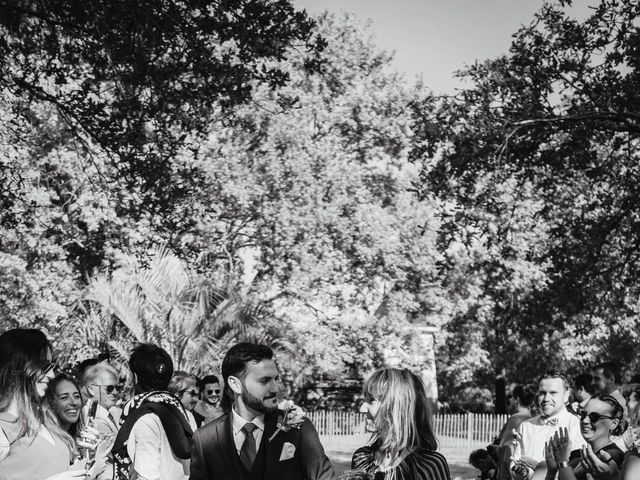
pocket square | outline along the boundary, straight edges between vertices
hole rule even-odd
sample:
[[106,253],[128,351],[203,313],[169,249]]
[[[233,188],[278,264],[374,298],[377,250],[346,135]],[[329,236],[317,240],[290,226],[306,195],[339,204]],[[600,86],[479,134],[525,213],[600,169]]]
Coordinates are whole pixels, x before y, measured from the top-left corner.
[[279,460],[280,461],[284,461],[293,458],[296,450],[296,448],[293,444],[289,442],[284,442],[283,446]]

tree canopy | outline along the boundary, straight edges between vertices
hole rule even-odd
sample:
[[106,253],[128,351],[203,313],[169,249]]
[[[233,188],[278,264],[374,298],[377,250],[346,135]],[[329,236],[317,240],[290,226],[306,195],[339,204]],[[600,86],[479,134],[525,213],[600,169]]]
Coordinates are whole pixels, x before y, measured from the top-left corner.
[[[630,366],[637,366],[634,350],[638,314],[639,218],[638,122],[640,111],[638,56],[640,4],[636,1],[602,1],[583,22],[570,17],[569,2],[547,2],[531,23],[515,33],[508,55],[475,64],[462,72],[474,85],[452,98],[427,97],[414,104],[416,134],[411,157],[423,164],[420,192],[434,193],[450,202],[441,234],[453,282],[460,273],[472,272],[477,291],[467,310],[463,308],[454,324],[482,332],[477,339],[465,339],[485,354],[485,369],[529,370],[536,373],[550,364],[576,367],[606,356]],[[467,267],[452,259],[462,251]]]
[[313,22],[304,12],[295,10],[288,0],[251,1],[235,0],[218,2],[155,0],[144,2],[113,2],[109,3],[57,0],[41,2],[16,0],[0,2],[0,89],[15,96],[14,113],[32,119],[30,108],[35,102],[53,105],[71,134],[93,155],[96,147],[106,154],[115,170],[101,173],[111,179],[123,182],[142,197],[131,213],[170,209],[175,199],[186,195],[197,181],[197,171],[173,163],[173,159],[184,146],[197,149],[197,137],[208,128],[211,113],[248,101],[256,84],[264,83],[273,88],[286,84],[287,74],[274,64],[295,48],[308,68],[318,68],[317,53],[322,50],[325,41],[312,35]]

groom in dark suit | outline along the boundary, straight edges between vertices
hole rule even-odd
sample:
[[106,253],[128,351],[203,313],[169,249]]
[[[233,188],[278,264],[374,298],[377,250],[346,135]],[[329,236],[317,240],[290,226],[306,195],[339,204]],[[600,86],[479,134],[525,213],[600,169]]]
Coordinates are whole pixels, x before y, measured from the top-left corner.
[[284,414],[277,406],[277,394],[279,390],[279,375],[272,350],[267,346],[241,342],[230,349],[223,360],[222,369],[226,393],[232,392],[233,404],[228,413],[197,430],[194,436],[191,460],[191,480],[330,480],[334,478],[333,468],[323,449],[313,424],[305,417],[300,428],[276,432]]

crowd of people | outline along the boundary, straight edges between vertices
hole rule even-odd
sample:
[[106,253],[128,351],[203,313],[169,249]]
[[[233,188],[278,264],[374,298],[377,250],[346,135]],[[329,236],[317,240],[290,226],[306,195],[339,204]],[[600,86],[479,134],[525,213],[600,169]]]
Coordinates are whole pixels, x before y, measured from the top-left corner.
[[470,463],[481,471],[480,478],[488,480],[622,480],[640,480],[640,442],[637,437],[640,432],[640,378],[632,378],[629,384],[621,385],[619,368],[612,362],[605,362],[595,366],[592,370],[573,379],[573,385],[561,372],[550,370],[542,377],[534,388],[518,385],[511,390],[510,405],[511,415],[493,444],[486,449],[471,452]]
[[[263,345],[240,343],[231,347],[223,359],[220,376],[209,374],[200,379],[187,372],[175,371],[169,354],[157,345],[141,344],[133,349],[128,364],[132,386],[130,395],[124,391],[119,372],[104,357],[85,361],[72,373],[57,370],[52,345],[38,329],[14,329],[0,334],[0,480],[64,480],[81,479],[114,480],[259,480],[331,480],[336,476],[315,428],[300,408],[283,398],[274,351]],[[558,371],[548,371],[533,389],[519,385],[510,390],[511,415],[493,445],[471,454],[470,462],[481,470],[481,478],[495,480],[640,480],[640,384],[620,385],[619,372],[612,363],[604,363],[570,381]],[[354,451],[351,468],[340,478],[364,480],[450,480],[448,461],[439,453],[431,422],[430,405],[422,379],[407,369],[383,368],[370,375],[364,385],[365,410],[372,442]]]
[[[326,455],[315,427],[299,408],[280,397],[279,373],[273,350],[263,345],[240,343],[230,348],[222,361],[221,376],[208,375],[199,380],[192,374],[174,370],[170,356],[159,346],[144,343],[134,348],[128,361],[133,387],[130,399],[125,392],[117,370],[103,357],[82,362],[74,374],[57,371],[52,344],[39,329],[14,329],[0,334],[0,480],[71,480],[75,479],[152,480],[330,480],[336,477],[333,467]],[[371,443],[354,452],[351,470],[340,477],[345,479],[392,480],[450,480],[447,460],[438,452],[425,387],[420,377],[405,369],[384,368],[375,372],[364,385],[365,406],[372,434]]]

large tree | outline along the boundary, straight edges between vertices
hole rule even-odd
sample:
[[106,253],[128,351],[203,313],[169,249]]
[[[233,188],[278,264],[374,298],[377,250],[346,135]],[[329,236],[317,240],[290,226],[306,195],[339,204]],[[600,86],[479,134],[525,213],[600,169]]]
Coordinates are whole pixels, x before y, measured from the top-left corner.
[[[546,3],[530,24],[516,32],[508,55],[473,65],[462,73],[474,85],[451,98],[427,97],[414,105],[416,134],[412,158],[423,163],[421,191],[435,193],[453,205],[445,212],[441,243],[445,253],[461,245],[472,260],[468,271],[483,272],[471,283],[477,287],[472,305],[460,312],[454,326],[468,325],[485,333],[475,343],[483,353],[485,373],[506,368],[512,373],[525,371],[530,379],[551,364],[577,367],[606,356],[637,367],[634,352],[640,295],[640,203],[639,133],[640,106],[639,1],[604,0],[582,22],[571,17],[570,1]],[[453,262],[447,270],[454,280],[461,266]]]
[[288,74],[274,64],[295,47],[307,67],[318,67],[316,55],[322,48],[324,40],[312,37],[313,22],[302,12],[295,10],[289,0],[231,0],[223,2],[155,0],[143,2],[88,2],[73,0],[12,0],[0,2],[0,91],[15,95],[14,112],[23,118],[32,119],[31,105],[44,103],[53,106],[67,125],[68,133],[84,143],[89,154],[104,152],[117,171],[107,179],[123,182],[140,196],[134,203],[120,206],[134,214],[147,211],[170,211],[176,199],[184,197],[198,181],[198,172],[172,160],[185,146],[197,151],[197,136],[208,128],[211,113],[250,100],[253,86],[263,83],[275,88],[286,83]]
[[[417,169],[408,160],[411,134],[409,110],[405,107],[416,95],[391,68],[389,55],[379,51],[369,34],[353,17],[339,18],[327,15],[317,18],[319,34],[329,42],[323,54],[324,72],[308,72],[294,55],[285,67],[289,73],[290,83],[274,92],[264,87],[255,90],[254,103],[238,108],[235,118],[224,130],[216,126],[204,149],[211,159],[203,193],[203,212],[210,197],[218,199],[217,212],[199,218],[202,233],[200,237],[212,262],[243,269],[264,301],[299,325],[307,339],[307,351],[338,373],[346,363],[354,375],[362,375],[365,369],[384,362],[385,334],[394,330],[402,338],[413,322],[421,325],[442,323],[446,306],[439,287],[435,241],[438,226],[433,199],[417,199],[412,190],[412,181],[417,179]],[[358,335],[372,340],[365,351]],[[358,328],[343,328],[350,323]]]

